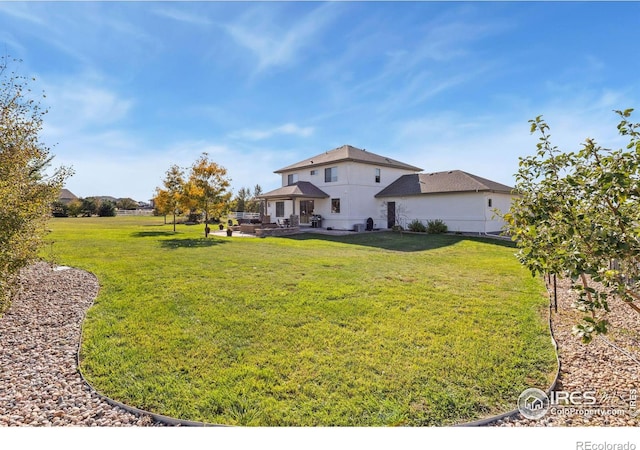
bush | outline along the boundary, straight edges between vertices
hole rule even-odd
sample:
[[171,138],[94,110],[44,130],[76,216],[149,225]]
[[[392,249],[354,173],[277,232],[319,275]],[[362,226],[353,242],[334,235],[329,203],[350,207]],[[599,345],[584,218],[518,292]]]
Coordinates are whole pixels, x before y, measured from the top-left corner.
[[101,217],[115,217],[116,215],[116,210],[115,206],[112,202],[108,201],[103,201],[98,208],[98,215]]
[[414,219],[408,226],[408,230],[414,232],[426,232],[427,230],[426,226],[419,220],[418,219]]
[[449,230],[445,222],[440,219],[436,219],[434,220],[429,220],[427,223],[426,232],[430,234],[436,234],[445,233]]

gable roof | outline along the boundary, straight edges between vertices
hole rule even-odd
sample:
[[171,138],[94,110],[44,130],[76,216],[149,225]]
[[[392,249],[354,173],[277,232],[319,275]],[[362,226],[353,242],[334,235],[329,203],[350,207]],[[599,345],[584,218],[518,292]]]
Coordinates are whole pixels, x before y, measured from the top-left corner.
[[297,182],[274,190],[258,196],[258,198],[292,198],[296,197],[319,198],[327,198],[330,196],[310,182],[304,181],[299,181]]
[[443,193],[480,192],[512,193],[514,189],[509,186],[486,179],[460,170],[454,170],[432,173],[427,173],[403,175],[376,195],[375,197],[391,197]]
[[379,155],[348,145],[342,146],[317,155],[275,171],[274,173],[281,173],[299,169],[314,167],[348,161],[352,161],[367,164],[397,168],[418,172],[423,169],[389,158]]
[[77,199],[78,197],[72,193],[72,192],[65,188],[60,189],[59,198],[61,200],[69,200],[69,201]]

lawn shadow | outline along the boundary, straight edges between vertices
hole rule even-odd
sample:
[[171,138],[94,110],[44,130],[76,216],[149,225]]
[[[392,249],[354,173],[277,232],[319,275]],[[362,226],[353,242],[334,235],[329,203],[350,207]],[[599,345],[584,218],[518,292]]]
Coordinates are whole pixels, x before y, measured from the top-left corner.
[[138,232],[134,232],[130,235],[133,237],[152,237],[167,236],[171,236],[177,234],[172,231],[136,231]]
[[413,233],[387,232],[366,232],[364,233],[356,233],[345,235],[329,235],[317,233],[308,233],[286,236],[281,236],[284,238],[301,241],[310,240],[322,240],[347,244],[372,247],[393,251],[410,252],[416,252],[436,249],[449,246],[454,245],[464,240],[471,240],[481,242],[485,242],[494,245],[515,248],[515,244],[510,241],[485,237],[450,234],[435,234]]
[[159,241],[161,246],[161,247],[169,249],[186,248],[201,248],[212,247],[218,245],[227,243],[229,241],[212,238],[190,238],[188,239],[168,239]]

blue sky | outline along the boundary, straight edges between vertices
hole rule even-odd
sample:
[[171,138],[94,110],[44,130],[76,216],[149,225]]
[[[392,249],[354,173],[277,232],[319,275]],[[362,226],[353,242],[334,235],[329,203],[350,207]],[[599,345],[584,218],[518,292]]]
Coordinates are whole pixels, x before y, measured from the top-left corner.
[[3,53],[24,60],[17,68],[20,73],[38,78],[34,85],[48,94],[43,104],[49,108],[41,140],[52,146],[56,164],[72,165],[76,172],[66,186],[79,196],[104,195],[149,200],[171,164],[189,166],[203,151],[227,169],[234,190],[260,184],[265,192],[280,186],[280,178],[272,171],[347,143],[421,167],[427,172],[460,169],[513,186],[518,157],[534,153],[537,136],[530,135],[528,120],[542,114],[550,124],[554,143],[565,150],[577,149],[587,136],[609,147],[620,147],[613,109],[640,108],[640,50],[640,3],[580,2],[328,2],[63,2],[0,2],[0,45]]

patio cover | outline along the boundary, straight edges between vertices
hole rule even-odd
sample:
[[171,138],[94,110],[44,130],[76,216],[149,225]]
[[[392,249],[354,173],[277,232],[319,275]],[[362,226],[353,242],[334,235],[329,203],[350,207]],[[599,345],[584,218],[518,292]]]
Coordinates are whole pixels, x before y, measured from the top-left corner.
[[330,196],[310,182],[303,181],[299,181],[290,185],[282,187],[258,196],[258,198],[265,199],[288,198],[292,199],[300,197],[307,198],[328,198]]

